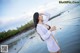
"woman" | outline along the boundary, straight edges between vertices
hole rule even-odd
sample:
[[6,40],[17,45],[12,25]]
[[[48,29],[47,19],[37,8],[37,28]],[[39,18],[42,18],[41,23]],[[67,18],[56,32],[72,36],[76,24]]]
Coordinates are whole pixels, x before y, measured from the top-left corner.
[[[50,17],[49,14],[45,13],[40,13],[36,12],[36,14],[35,12],[33,16],[34,24],[35,28],[38,33],[39,33],[41,38],[46,42],[48,49],[50,53],[60,53],[60,48],[54,38],[52,34],[52,32],[56,30],[56,27],[55,26],[51,27],[45,23],[49,20]],[[44,19],[43,15],[47,16],[46,17],[46,19]]]

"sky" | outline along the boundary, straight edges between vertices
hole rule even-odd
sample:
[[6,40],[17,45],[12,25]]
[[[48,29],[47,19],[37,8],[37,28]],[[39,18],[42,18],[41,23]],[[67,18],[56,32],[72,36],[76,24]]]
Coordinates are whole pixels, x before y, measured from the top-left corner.
[[31,11],[38,11],[40,9],[38,8],[42,8],[46,5],[49,5],[50,3],[54,1],[55,0],[51,1],[53,0],[45,0],[47,1],[43,0],[1,0],[1,11],[0,9],[1,12],[0,17],[4,18],[7,17],[20,17],[26,14],[30,15]]
[[[0,31],[6,31],[10,29],[16,29],[16,28],[21,26],[22,25],[26,24],[28,22],[34,18],[32,17],[34,12],[48,12],[52,15],[54,15],[62,11],[65,7],[67,5],[62,5],[64,4],[60,5],[58,0],[0,0]],[[54,14],[53,13],[54,11]]]
[[[45,9],[45,10],[48,9],[50,7],[46,8],[46,9],[43,7],[50,4],[49,3],[51,3],[53,0],[47,0],[45,1],[45,0],[0,0],[0,31],[8,30],[8,29],[16,29],[16,27],[20,27],[21,25],[23,25],[32,19],[32,16],[34,12],[37,12],[37,11],[43,11]],[[51,8],[51,7],[50,8]]]

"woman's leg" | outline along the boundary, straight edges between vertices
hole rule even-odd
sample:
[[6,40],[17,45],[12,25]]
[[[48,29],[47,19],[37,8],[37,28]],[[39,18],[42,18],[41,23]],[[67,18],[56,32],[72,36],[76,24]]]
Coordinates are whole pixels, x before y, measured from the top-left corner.
[[56,52],[49,52],[52,53],[60,53],[60,51]]
[[56,52],[49,52],[52,53],[61,53],[60,50]]
[[61,53],[60,50],[56,53]]
[[50,53],[58,53],[56,52],[51,52],[50,50]]

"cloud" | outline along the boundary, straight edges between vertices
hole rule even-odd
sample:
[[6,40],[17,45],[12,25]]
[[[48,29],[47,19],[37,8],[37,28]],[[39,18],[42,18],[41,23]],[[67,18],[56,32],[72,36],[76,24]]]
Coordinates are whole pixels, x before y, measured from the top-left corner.
[[[47,0],[47,2],[46,2],[42,5],[40,5],[37,7],[31,9],[31,11],[25,10],[26,11],[22,10],[21,9],[22,9],[23,8],[19,9],[19,11],[21,10],[21,11],[22,13],[21,14],[19,13],[21,12],[18,13],[21,15],[17,16],[17,14],[13,16],[11,15],[13,14],[11,14],[7,16],[2,17],[4,18],[0,18],[0,28],[8,27],[7,28],[7,30],[13,28],[15,28],[26,23],[30,20],[33,19],[33,13],[37,11],[40,12],[49,11],[47,10],[53,9],[57,6],[53,6],[55,2],[52,2],[52,0]],[[13,8],[11,8],[10,12],[11,10],[10,14],[11,12],[15,14],[14,9],[13,9],[14,7],[13,5]],[[12,9],[13,11],[11,11]],[[16,12],[18,12],[17,10]],[[16,8],[15,7],[15,9],[16,9]],[[9,10],[9,9],[8,8],[8,10]],[[24,11],[24,12],[23,13],[23,11]],[[7,13],[8,13],[8,12],[7,11]]]
[[[22,4],[19,3],[18,5],[16,6],[16,4],[14,6],[12,6],[13,8],[7,9],[10,10],[11,12],[10,12],[11,14],[8,15],[8,10],[6,14],[9,16],[5,16],[6,17],[0,18],[0,26],[2,26],[0,27],[1,28],[1,27],[6,27],[6,26],[9,26],[9,28],[7,29],[8,30],[9,28],[15,28],[28,22],[29,20],[33,19],[33,13],[38,11],[38,12],[49,12],[51,15],[55,15],[56,13],[59,13],[60,11],[64,9],[65,6],[64,5],[61,5],[58,3],[59,1],[58,0],[46,0],[44,4],[42,4],[33,8],[33,7],[31,9],[27,10],[27,6],[25,5],[24,8],[21,8],[20,6],[18,6],[19,4],[22,5]],[[16,11],[15,13],[14,10]],[[10,27],[11,25],[12,27]],[[26,8],[24,9],[24,8]],[[17,10],[17,9],[19,9]],[[18,12],[16,13],[16,12]],[[15,2],[14,3],[15,3]],[[17,2],[16,2],[17,3]],[[24,3],[23,3],[24,4]],[[26,3],[25,3],[26,4]],[[16,6],[16,7],[15,7]],[[10,9],[11,9],[11,10]],[[13,15],[14,14],[14,15]]]

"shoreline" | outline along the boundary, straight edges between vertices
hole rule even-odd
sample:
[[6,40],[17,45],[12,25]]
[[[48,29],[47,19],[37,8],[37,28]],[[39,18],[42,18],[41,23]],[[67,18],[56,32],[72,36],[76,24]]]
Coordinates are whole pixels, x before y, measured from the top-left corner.
[[[2,43],[2,42],[5,42],[7,40],[18,35],[22,34],[22,33],[26,32],[34,28],[33,23],[32,22],[30,22],[24,25],[24,26],[19,27],[18,29],[15,30],[13,29],[13,30],[9,30],[6,32],[4,30],[3,32],[0,32],[1,35],[0,35],[0,41]],[[2,34],[1,34],[2,33]]]
[[[21,35],[25,35],[23,34],[27,33],[26,36],[26,37],[30,35],[28,34],[33,34],[35,32],[34,29],[35,28],[31,28],[28,30],[26,30],[13,36],[8,39],[7,39],[2,42],[0,42],[0,46],[2,44],[10,44],[10,43],[15,41],[23,37],[25,37]],[[11,41],[12,40],[14,41]]]

